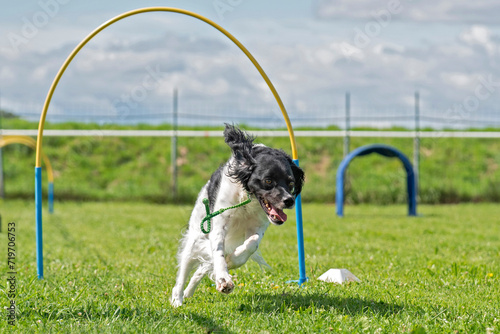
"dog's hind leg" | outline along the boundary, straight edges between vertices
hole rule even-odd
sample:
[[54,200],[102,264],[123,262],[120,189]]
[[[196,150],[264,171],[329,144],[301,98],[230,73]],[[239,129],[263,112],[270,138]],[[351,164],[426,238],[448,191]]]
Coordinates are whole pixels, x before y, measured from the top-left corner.
[[186,298],[192,297],[198,285],[203,278],[207,273],[207,272],[211,270],[210,266],[204,265],[206,264],[201,264],[195,272],[192,277],[188,285],[184,291],[184,293],[183,297]]
[[183,290],[186,283],[190,274],[194,267],[199,261],[193,258],[191,252],[193,246],[195,241],[190,239],[189,238],[183,246],[181,253],[179,257],[179,264],[176,281],[175,285],[172,292],[171,304],[175,307],[181,306],[183,301]]
[[266,262],[258,250],[252,255],[251,254],[251,259],[255,261],[259,266],[261,269],[262,270],[270,270],[272,269],[270,265]]
[[172,295],[171,302],[172,306],[177,307],[182,305],[183,299],[183,289],[190,273],[197,262],[193,259],[184,260],[180,263],[176,281],[176,283],[172,291]]

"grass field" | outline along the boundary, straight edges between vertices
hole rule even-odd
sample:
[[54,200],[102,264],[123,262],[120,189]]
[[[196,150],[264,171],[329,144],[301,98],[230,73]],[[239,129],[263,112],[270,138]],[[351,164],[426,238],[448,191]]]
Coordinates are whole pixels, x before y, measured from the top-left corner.
[[[38,332],[43,333],[288,333],[355,332],[376,333],[500,333],[500,205],[477,204],[419,207],[421,217],[413,218],[405,216],[405,206],[347,206],[345,218],[336,218],[332,205],[308,204],[304,205],[306,264],[309,281],[300,288],[294,283],[284,283],[298,276],[294,213],[283,227],[270,226],[260,250],[274,270],[262,273],[256,264],[249,263],[233,273],[237,287],[232,295],[225,296],[218,293],[210,280],[204,279],[194,297],[177,310],[171,307],[168,300],[175,277],[175,257],[177,242],[190,214],[190,206],[119,203],[56,203],[54,215],[44,214],[45,280],[36,280],[35,253],[34,204],[26,201],[3,201],[0,208],[3,222],[1,238],[5,267],[7,256],[7,223],[16,222],[16,301],[18,310],[15,331],[22,333]],[[349,268],[362,282],[339,285],[318,281],[317,277],[330,268]],[[8,306],[6,273],[1,280],[2,306]],[[0,332],[10,328],[4,314],[0,323]]]

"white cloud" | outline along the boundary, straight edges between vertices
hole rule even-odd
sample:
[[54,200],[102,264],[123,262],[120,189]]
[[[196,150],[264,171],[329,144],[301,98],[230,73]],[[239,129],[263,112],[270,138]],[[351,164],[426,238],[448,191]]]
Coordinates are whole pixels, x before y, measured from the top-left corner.
[[36,67],[32,73],[30,79],[36,81],[41,81],[44,79],[46,79],[48,72],[48,68],[45,66],[41,65],[41,66]]
[[3,82],[8,82],[12,80],[15,80],[15,72],[9,67],[2,67],[0,70],[0,81]]
[[356,1],[344,0],[318,0],[315,7],[316,15],[321,18],[326,19],[359,19],[363,20],[372,19],[378,15],[375,13],[387,12],[391,13],[391,19],[415,21],[420,22],[449,22],[472,23],[484,23],[498,24],[497,15],[500,9],[500,4],[495,0],[479,0],[475,1],[463,0],[441,0],[437,1],[431,0],[360,0]]
[[443,82],[453,87],[461,89],[467,88],[469,89],[473,89],[473,85],[476,80],[475,80],[474,76],[467,74],[458,72],[454,72],[450,73],[443,72],[440,76],[441,77]]
[[483,44],[489,44],[491,41],[491,33],[489,29],[487,27],[479,25],[473,25],[470,29],[462,33],[461,36],[464,41],[474,44],[474,43]]
[[499,53],[499,47],[498,43],[494,41],[494,35],[488,27],[481,25],[473,25],[467,30],[462,33],[460,37],[464,42],[470,45],[478,45],[482,47],[487,51],[490,56],[492,56]]

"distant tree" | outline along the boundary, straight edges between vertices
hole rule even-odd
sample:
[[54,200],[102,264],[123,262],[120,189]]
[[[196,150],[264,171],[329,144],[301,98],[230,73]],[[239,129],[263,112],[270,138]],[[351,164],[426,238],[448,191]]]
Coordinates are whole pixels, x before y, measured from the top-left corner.
[[10,112],[0,109],[0,116],[3,118],[19,118],[19,116],[11,112]]

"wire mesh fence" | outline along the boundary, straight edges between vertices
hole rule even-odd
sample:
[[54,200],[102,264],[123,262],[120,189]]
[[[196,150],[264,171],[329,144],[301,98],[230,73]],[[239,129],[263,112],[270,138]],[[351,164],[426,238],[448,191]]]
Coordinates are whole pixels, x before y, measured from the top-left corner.
[[[416,167],[419,175],[419,202],[424,203],[450,203],[462,201],[500,201],[500,111],[478,109],[471,112],[460,106],[441,107],[426,106],[416,94],[414,104],[386,109],[361,104],[347,96],[344,104],[313,107],[306,112],[299,108],[288,108],[292,124],[302,138],[298,141],[301,163],[307,171],[309,187],[305,188],[304,200],[334,202],[336,169],[346,153],[362,145],[377,143],[392,145],[405,153]],[[172,188],[175,183],[178,188],[178,200],[190,202],[209,176],[208,171],[217,167],[228,154],[219,138],[199,138],[179,137],[177,148],[171,146],[171,139],[105,138],[105,131],[80,139],[75,137],[47,138],[43,149],[53,156],[56,174],[56,193],[69,199],[124,199],[123,194],[135,193],[139,199],[163,202],[173,201]],[[80,105],[48,111],[47,121],[54,124],[47,129],[81,129],[106,128],[163,129],[172,129],[175,115],[181,127],[220,127],[224,122],[241,124],[252,129],[283,130],[285,126],[280,111],[276,108],[260,105],[227,104],[226,108],[217,108],[180,99],[177,110],[171,102],[161,105],[139,105],[128,110]],[[367,157],[355,162],[348,174],[346,197],[347,203],[405,203],[404,176],[399,164],[375,157]],[[8,188],[5,196],[31,197],[32,182],[26,180],[19,163],[24,162],[30,166],[29,150],[19,149],[13,154],[11,149],[3,154]],[[39,106],[21,106],[2,114],[4,130],[29,126],[35,131],[40,114]],[[263,143],[286,149],[289,145],[285,134],[277,132],[262,132],[259,136]],[[160,169],[150,174],[155,177],[147,182],[140,181],[145,172],[144,166]],[[82,188],[77,189],[70,185],[80,178],[84,179]],[[130,148],[130,154],[105,155],[105,151],[124,152]],[[458,138],[448,138],[442,130],[450,130]],[[174,166],[178,167],[178,179],[172,176]],[[87,171],[76,168],[78,164],[84,164]],[[180,152],[171,159],[174,149]],[[9,122],[13,119],[22,120],[27,122]],[[126,181],[121,173],[130,176]],[[202,160],[203,169],[198,169]]]
[[[379,129],[434,130],[500,129],[500,108],[494,109],[471,108],[462,103],[458,103],[442,106],[428,105],[416,95],[414,101],[407,105],[393,106],[389,108],[385,106],[368,105],[346,94],[345,103],[328,105],[310,105],[303,107],[292,106],[287,108],[289,116],[294,127],[335,128],[345,130],[370,128]],[[240,123],[263,128],[284,128],[283,116],[277,106],[236,102],[217,101],[217,106],[198,102],[180,100],[177,115],[179,126],[218,126],[225,122]],[[131,125],[140,123],[152,125],[171,124],[174,116],[173,103],[168,99],[164,105],[154,105],[142,103],[127,107],[104,103],[100,106],[79,104],[62,107],[55,107],[47,113],[47,121],[55,123],[72,122]],[[39,119],[42,106],[32,105],[10,105],[9,111],[23,119],[35,122]]]

